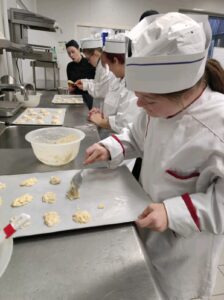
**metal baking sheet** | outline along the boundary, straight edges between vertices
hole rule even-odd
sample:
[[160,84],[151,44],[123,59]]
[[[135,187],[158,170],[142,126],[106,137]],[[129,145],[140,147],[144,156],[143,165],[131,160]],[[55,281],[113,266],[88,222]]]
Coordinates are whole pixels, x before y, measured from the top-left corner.
[[52,101],[53,104],[84,104],[83,97],[82,95],[73,95],[62,94],[58,95],[55,95]]
[[[0,217],[3,221],[3,223],[7,223],[11,217],[23,213],[31,214],[31,226],[20,230],[15,233],[15,237],[27,236],[39,234],[91,227],[130,222],[134,221],[137,217],[149,203],[149,198],[127,168],[123,166],[113,170],[105,168],[99,169],[87,169],[83,182],[80,188],[80,199],[70,201],[66,197],[66,193],[70,186],[70,180],[77,170],[60,171],[41,173],[22,174],[16,175],[0,176],[0,182],[5,183],[7,188],[0,190],[0,196],[2,199],[2,204],[0,208]],[[57,225],[53,227],[48,227],[44,224],[43,219],[44,213],[50,211],[57,211],[62,221]],[[75,223],[72,219],[72,215],[79,210],[87,210],[91,215],[90,223],[82,224]],[[12,200],[26,193],[33,195],[33,201],[26,205],[15,208],[11,207]],[[57,201],[53,204],[49,204],[42,202],[42,197],[44,193],[49,191],[56,192]],[[39,180],[37,184],[31,187],[20,187],[20,182],[31,177],[35,177]],[[61,177],[62,182],[58,185],[52,185],[48,182],[53,175]],[[98,206],[101,202],[105,207],[99,210]]]
[[38,107],[40,108],[26,108],[25,111],[16,118],[13,122],[13,124],[20,125],[54,125],[52,126],[60,125],[58,126],[63,125],[65,116],[66,109],[64,108],[44,108]]

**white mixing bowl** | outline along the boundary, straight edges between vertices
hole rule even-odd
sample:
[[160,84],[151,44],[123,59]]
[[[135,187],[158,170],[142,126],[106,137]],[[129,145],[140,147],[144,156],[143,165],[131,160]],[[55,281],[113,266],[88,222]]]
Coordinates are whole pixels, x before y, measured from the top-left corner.
[[15,96],[18,102],[22,103],[23,107],[37,107],[39,105],[41,96],[43,94],[39,93],[35,93],[37,94],[35,95],[28,94],[27,97],[28,95],[28,100],[24,100],[24,95],[19,92],[17,92],[16,91]]
[[25,139],[31,143],[33,151],[36,157],[42,162],[47,165],[55,166],[59,166],[64,165],[74,160],[77,155],[79,151],[81,139],[82,141],[85,137],[85,133],[80,130],[74,128],[62,127],[49,127],[47,128],[37,129],[26,134]]

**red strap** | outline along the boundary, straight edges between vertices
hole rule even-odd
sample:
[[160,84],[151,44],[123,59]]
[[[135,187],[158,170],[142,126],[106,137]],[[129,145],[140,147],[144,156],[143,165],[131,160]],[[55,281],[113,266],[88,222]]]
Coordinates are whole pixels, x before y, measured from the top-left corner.
[[2,230],[5,232],[6,236],[6,238],[9,238],[12,234],[16,232],[16,231],[11,224],[9,224]]
[[197,214],[196,208],[195,207],[188,193],[187,193],[183,195],[182,194],[182,199],[183,199],[195,223],[199,230],[201,231],[200,226],[200,220]]
[[194,177],[197,177],[201,174],[198,172],[194,172],[188,175],[184,176],[180,175],[174,171],[172,170],[166,170],[166,174],[167,173],[176,178],[179,179],[185,180],[186,179],[190,179]]
[[116,135],[112,134],[111,136],[121,145],[123,152],[124,156],[125,155],[125,151],[124,147],[122,143],[118,137]]

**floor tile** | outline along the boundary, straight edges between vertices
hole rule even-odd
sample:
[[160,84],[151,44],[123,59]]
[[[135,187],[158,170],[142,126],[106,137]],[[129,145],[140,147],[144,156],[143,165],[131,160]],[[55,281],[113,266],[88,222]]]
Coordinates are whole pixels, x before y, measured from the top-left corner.
[[[217,277],[216,282],[215,288],[213,292],[213,295],[216,295],[224,294],[224,276],[222,272],[218,269]],[[224,300],[224,295],[223,295],[223,299],[221,300]],[[219,268],[221,268],[220,266]]]

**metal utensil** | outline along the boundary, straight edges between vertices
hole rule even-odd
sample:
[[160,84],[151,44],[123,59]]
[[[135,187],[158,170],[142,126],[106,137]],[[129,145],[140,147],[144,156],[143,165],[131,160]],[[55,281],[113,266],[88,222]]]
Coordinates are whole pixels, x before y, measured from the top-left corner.
[[70,188],[66,195],[68,199],[73,200],[79,198],[80,196],[79,190],[82,183],[83,178],[83,174],[84,170],[83,168],[73,176],[70,183]]
[[83,168],[73,176],[71,180],[71,185],[74,187],[79,189],[82,183],[83,178],[83,174],[84,170]]

